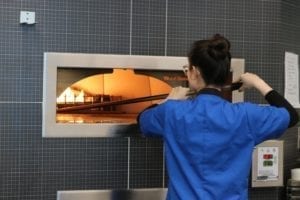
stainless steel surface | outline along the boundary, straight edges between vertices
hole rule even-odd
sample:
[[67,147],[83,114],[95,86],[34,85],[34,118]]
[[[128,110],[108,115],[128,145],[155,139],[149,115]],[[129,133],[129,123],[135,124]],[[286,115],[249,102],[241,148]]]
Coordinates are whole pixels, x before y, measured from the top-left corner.
[[167,189],[165,188],[149,188],[145,189],[133,189],[103,190],[80,190],[62,191],[58,191],[57,194],[57,200],[165,200],[166,198]]

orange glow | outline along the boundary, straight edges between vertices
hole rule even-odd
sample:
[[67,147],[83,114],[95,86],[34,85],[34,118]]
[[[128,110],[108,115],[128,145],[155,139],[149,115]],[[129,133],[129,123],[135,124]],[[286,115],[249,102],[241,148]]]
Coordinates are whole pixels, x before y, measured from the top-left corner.
[[[85,94],[84,98],[82,98],[82,101],[77,100],[79,97],[79,93],[75,100],[72,93],[68,100],[70,101],[65,101],[66,97],[64,92],[58,99],[57,103],[61,102],[62,103],[66,102],[70,103],[75,102],[94,102],[92,96],[103,95],[109,95],[110,101],[130,99],[134,98],[143,97],[167,93],[169,93],[171,89],[171,86],[164,82],[158,79],[145,75],[135,74],[133,69],[114,69],[113,73],[103,74],[99,74],[88,77],[80,80],[74,83],[71,87],[78,91],[83,90]],[[146,102],[142,102],[138,104],[133,104],[121,105],[117,107],[120,112],[131,113],[137,113],[141,110],[148,106],[149,106],[157,101],[150,101]],[[92,100],[88,99],[91,98]]]
[[[95,104],[133,99],[138,98],[170,93],[171,86],[167,83],[157,78],[142,74],[136,74],[133,69],[114,69],[112,73],[98,74],[87,77],[75,82],[60,95],[57,99],[58,107],[69,106],[63,104],[74,104],[80,102],[84,104],[95,103]],[[76,113],[57,113],[56,120],[60,123],[135,123],[137,114],[142,110],[160,100],[153,100],[151,101],[143,101],[136,103],[122,104],[104,107],[95,107],[90,110]]]

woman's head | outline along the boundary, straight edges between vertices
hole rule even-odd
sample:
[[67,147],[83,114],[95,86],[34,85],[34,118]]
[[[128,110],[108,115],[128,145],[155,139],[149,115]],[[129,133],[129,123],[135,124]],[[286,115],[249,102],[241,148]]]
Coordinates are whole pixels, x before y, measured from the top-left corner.
[[230,64],[231,60],[230,47],[230,42],[224,37],[216,33],[212,38],[205,40],[200,40],[193,43],[191,48],[188,54],[188,58],[190,67],[194,66],[197,70],[198,69],[206,85],[214,85],[219,86],[224,85],[230,72]]

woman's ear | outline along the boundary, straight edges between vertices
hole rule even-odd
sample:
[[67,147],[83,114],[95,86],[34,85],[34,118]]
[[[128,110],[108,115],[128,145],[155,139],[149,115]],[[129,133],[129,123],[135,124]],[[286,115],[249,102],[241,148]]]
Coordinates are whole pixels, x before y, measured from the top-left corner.
[[194,80],[199,78],[199,75],[201,78],[201,73],[197,67],[193,66],[192,66],[190,70],[191,74],[191,79]]
[[200,70],[196,67],[194,66],[192,66],[193,69],[198,76],[202,75],[201,74]]

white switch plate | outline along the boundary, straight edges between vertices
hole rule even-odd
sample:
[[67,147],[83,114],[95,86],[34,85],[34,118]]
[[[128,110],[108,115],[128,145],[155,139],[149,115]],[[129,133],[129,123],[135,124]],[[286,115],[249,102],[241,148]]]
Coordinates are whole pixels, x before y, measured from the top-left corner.
[[23,24],[35,24],[35,12],[25,11],[21,11],[20,14],[20,23]]
[[[283,169],[284,141],[282,140],[269,140],[264,142],[257,145],[253,152],[252,157],[252,187],[279,187],[283,186]],[[274,166],[271,171],[277,171],[273,174],[269,173],[270,171],[269,171],[268,167],[261,167],[261,163],[259,163],[262,158],[262,154],[259,154],[259,150],[270,150],[269,152],[273,155],[272,158],[268,158],[265,160],[271,161],[276,167]],[[262,176],[262,173],[266,173],[267,174]],[[265,169],[268,169],[268,171],[265,171]]]

